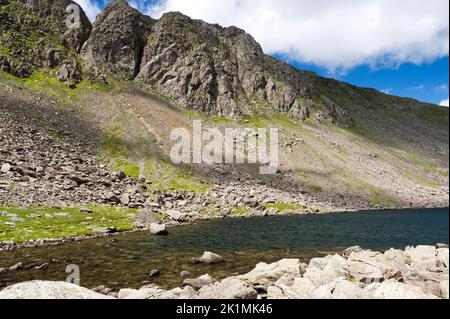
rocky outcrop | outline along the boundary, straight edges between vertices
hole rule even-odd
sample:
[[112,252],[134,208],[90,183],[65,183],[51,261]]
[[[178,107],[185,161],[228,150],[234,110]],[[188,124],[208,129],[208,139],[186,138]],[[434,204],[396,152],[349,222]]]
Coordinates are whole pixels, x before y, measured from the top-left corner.
[[143,15],[135,9],[130,7],[125,0],[116,0],[109,4],[103,13],[98,16],[94,24],[91,36],[82,49],[81,56],[92,65],[101,69],[110,74],[129,80],[134,78],[139,71],[142,52],[154,21],[149,17]]

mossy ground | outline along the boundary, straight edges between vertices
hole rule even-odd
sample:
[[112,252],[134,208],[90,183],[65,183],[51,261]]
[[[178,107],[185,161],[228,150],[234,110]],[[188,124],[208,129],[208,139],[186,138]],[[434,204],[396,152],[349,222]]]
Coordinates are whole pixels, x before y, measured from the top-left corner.
[[268,209],[276,209],[278,213],[295,212],[300,212],[305,210],[305,207],[302,206],[298,204],[286,203],[278,202],[280,203],[269,203],[265,205],[265,208]]
[[[17,243],[44,238],[50,238],[55,239],[80,236],[87,236],[97,234],[88,227],[108,227],[115,228],[120,232],[132,230],[133,218],[136,213],[136,210],[125,208],[106,206],[86,206],[94,212],[89,214],[81,211],[80,208],[66,207],[62,208],[40,207],[0,207],[0,226],[0,241],[12,241]],[[5,212],[25,221],[22,222],[14,222],[11,216],[3,216]],[[14,226],[6,224],[13,222]]]

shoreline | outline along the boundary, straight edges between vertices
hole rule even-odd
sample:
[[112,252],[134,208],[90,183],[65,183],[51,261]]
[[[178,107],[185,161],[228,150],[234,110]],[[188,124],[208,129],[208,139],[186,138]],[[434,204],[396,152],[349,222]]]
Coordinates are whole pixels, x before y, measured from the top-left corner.
[[[89,289],[65,282],[36,280],[17,283],[0,290],[0,299],[122,299],[217,299],[265,300],[284,299],[449,299],[449,249],[447,244],[437,244],[433,246],[429,245],[409,246],[402,250],[392,248],[383,252],[369,250],[356,246],[350,247],[337,254],[313,258],[306,264],[299,259],[284,259],[270,264],[260,263],[248,273],[235,275],[218,281],[206,274],[196,278],[185,279],[182,285],[173,289],[165,290],[154,284],[145,285],[138,289],[122,288],[117,291],[104,286]],[[219,255],[206,251],[197,262],[207,264],[219,264],[226,261]]]
[[[5,241],[0,241],[0,252],[7,252],[16,251],[22,249],[37,248],[41,248],[64,245],[65,244],[74,243],[97,239],[106,238],[148,233],[151,236],[156,236],[150,234],[150,230],[148,229],[137,229],[126,231],[111,233],[103,233],[86,236],[81,236],[58,238],[43,238],[34,240],[30,240],[22,243],[16,243]],[[366,213],[393,211],[417,210],[440,209],[449,209],[449,207],[417,207],[415,208],[393,208],[377,209],[357,210],[337,210],[322,212],[309,212],[279,214],[270,214],[234,216],[226,216],[214,217],[212,216],[206,219],[200,218],[184,223],[171,224],[170,222],[165,224],[168,229],[191,226],[201,222],[214,221],[228,219],[235,219],[240,218],[244,219],[251,218],[263,218],[271,216],[285,217],[292,216],[324,215],[337,214],[345,214],[361,212],[368,212]]]

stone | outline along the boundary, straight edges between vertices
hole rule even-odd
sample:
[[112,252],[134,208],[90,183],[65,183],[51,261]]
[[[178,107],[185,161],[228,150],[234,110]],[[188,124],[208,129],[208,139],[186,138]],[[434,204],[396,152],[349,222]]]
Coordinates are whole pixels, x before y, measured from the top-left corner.
[[197,263],[210,264],[216,264],[224,262],[224,258],[219,255],[211,252],[206,251],[208,252],[204,252],[204,253],[200,258],[196,258],[192,259],[192,263],[197,264]]
[[226,299],[249,300],[253,299],[257,299],[257,291],[252,288],[244,282],[236,278],[228,278],[214,284],[202,287],[199,291],[196,298],[199,299],[217,299],[221,300]]
[[350,254],[346,268],[349,275],[357,281],[364,282],[367,284],[374,282],[379,282],[388,279],[400,276],[401,271],[395,263],[390,263],[384,255],[378,252],[366,251],[368,250]]
[[21,262],[19,262],[14,265],[10,267],[9,266],[9,271],[16,271],[22,269],[23,269],[23,263]]
[[6,288],[0,292],[0,299],[113,299],[113,298],[94,292],[90,290],[70,283],[62,282],[36,281],[31,281],[13,285]]
[[445,280],[447,281],[442,281],[440,284],[442,298],[447,299],[449,299],[449,280]]
[[375,291],[374,298],[379,299],[437,299],[435,295],[426,294],[419,288],[414,286],[410,286],[403,283],[393,280],[389,280],[381,283],[379,287]]
[[316,267],[307,269],[303,276],[311,281],[312,284],[316,287],[322,286],[334,281],[338,278],[347,276],[347,272],[346,269],[347,265],[347,261],[342,257],[338,255],[335,255],[328,259],[327,265],[321,269]]
[[106,192],[104,195],[104,197],[107,202],[119,204],[120,203],[120,199],[112,192]]
[[254,286],[258,285],[259,286],[267,287],[272,285],[284,275],[288,275],[294,278],[300,276],[300,261],[297,259],[284,259],[278,262],[270,264],[263,263],[259,263],[253,270],[246,274],[238,276],[237,278],[245,282]]
[[441,248],[437,249],[437,256],[442,262],[446,268],[449,268],[449,249],[447,248]]
[[180,274],[180,278],[184,279],[190,276],[191,276],[191,272],[187,271],[181,271]]
[[149,276],[151,278],[156,277],[160,275],[160,271],[157,269],[153,269],[155,270],[150,271]]
[[149,229],[151,234],[154,235],[168,235],[168,230],[167,232],[166,226],[165,224],[161,224],[151,223]]
[[282,283],[279,281],[283,278],[276,282],[274,286],[269,286],[267,290],[267,299],[312,299],[312,293],[316,288],[309,279],[305,278],[295,278],[291,284],[287,283]]
[[5,163],[3,164],[2,165],[0,171],[4,173],[5,173],[9,172],[12,168],[12,167],[9,163]]
[[183,281],[183,285],[192,287],[195,289],[199,289],[203,287],[214,283],[216,280],[209,275],[207,274],[205,275],[203,275],[195,279],[186,279]]
[[185,220],[184,216],[180,211],[174,210],[168,210],[164,212],[166,213],[165,214],[169,216],[172,220],[180,222],[183,222]]
[[128,193],[124,193],[120,198],[120,201],[122,205],[127,206],[130,204],[130,195]]
[[342,256],[345,258],[347,258],[353,253],[361,252],[363,249],[359,246],[355,246],[348,248],[343,251]]
[[428,246],[420,245],[422,246],[412,247],[407,247],[405,250],[405,254],[409,256],[411,258],[411,262],[414,263],[421,262],[427,260],[434,259],[437,255],[437,251],[435,247],[433,246]]
[[332,299],[372,299],[370,294],[362,287],[354,283],[350,282],[346,280],[338,280],[335,285],[332,295]]

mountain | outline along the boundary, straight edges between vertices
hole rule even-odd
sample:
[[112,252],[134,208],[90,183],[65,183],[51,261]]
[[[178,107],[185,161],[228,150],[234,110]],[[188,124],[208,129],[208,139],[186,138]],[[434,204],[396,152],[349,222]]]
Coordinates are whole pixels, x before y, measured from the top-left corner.
[[[87,156],[77,165],[70,165],[70,154],[62,153],[57,165],[39,156],[39,165],[25,165],[36,161],[36,154],[49,153],[44,144],[34,141],[28,154],[21,154],[20,162],[14,157],[19,146],[13,138],[0,142],[1,149],[9,151],[7,161],[12,166],[22,164],[31,169],[50,166],[57,171],[68,166],[91,181],[81,184],[63,177],[54,179],[44,173],[31,180],[36,197],[45,193],[49,202],[104,202],[108,198],[117,201],[126,188],[122,181],[104,182],[105,171],[90,168],[98,163],[117,173],[122,170],[130,178],[125,184],[135,185],[140,177],[152,181],[151,189],[168,195],[178,191],[190,191],[186,213],[224,214],[275,209],[279,211],[294,210],[323,211],[395,207],[448,206],[449,108],[384,94],[369,88],[362,88],[297,69],[266,54],[251,35],[235,27],[226,28],[190,18],[178,12],[167,13],[157,20],[142,14],[121,0],[111,2],[92,25],[81,10],[80,28],[68,29],[65,23],[67,17],[66,8],[73,1],[0,0],[0,70],[0,95],[3,101],[1,108],[9,118],[16,118],[16,122],[3,121],[6,132],[19,132],[22,126],[56,140],[52,147],[58,149],[58,138]],[[259,176],[253,165],[175,166],[168,159],[171,143],[169,138],[171,130],[178,127],[192,128],[192,119],[201,119],[207,127],[276,127],[280,129],[280,172],[274,176]],[[121,201],[139,208],[148,208],[157,195],[145,199],[132,193],[130,200]],[[0,200],[6,204],[21,202],[30,189],[17,190],[12,197],[0,192]],[[49,183],[68,185],[63,196],[49,190]],[[19,179],[20,172],[0,175],[5,183]],[[156,211],[161,212],[173,204],[167,204]],[[45,197],[36,202],[45,205]]]

